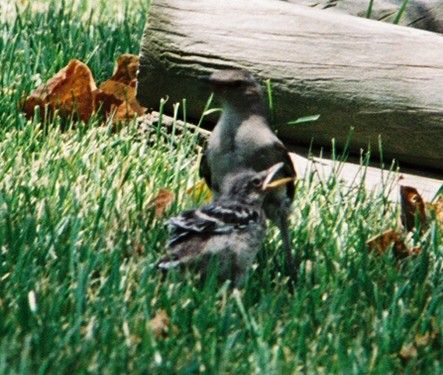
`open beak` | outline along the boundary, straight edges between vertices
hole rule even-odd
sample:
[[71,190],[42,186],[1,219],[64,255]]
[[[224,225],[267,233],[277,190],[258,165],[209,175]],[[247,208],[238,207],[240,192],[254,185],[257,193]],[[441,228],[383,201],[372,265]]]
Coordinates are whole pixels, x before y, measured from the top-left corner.
[[290,177],[285,177],[271,182],[265,186],[264,190],[271,190],[280,186],[285,185],[290,182],[294,181],[294,178]]
[[265,178],[263,182],[262,189],[266,191],[269,190],[279,187],[288,183],[295,180],[293,179],[295,178],[289,177],[281,178],[276,180],[272,180],[279,171],[280,171],[284,164],[282,162],[277,164],[276,164],[270,168],[268,170]]

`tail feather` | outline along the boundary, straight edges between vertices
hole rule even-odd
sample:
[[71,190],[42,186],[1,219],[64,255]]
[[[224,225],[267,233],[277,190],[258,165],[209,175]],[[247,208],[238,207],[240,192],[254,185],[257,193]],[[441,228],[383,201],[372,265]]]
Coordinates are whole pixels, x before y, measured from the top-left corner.
[[167,259],[160,261],[157,265],[158,268],[162,270],[167,270],[175,268],[182,264],[183,263],[179,260],[165,260]]

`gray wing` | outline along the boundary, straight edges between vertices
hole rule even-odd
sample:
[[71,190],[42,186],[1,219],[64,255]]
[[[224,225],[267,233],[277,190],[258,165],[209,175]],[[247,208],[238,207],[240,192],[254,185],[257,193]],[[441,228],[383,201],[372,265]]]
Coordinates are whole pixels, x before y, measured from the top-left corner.
[[207,241],[214,236],[231,233],[235,230],[243,230],[251,221],[255,222],[260,220],[260,214],[254,210],[252,210],[245,206],[237,204],[218,204],[214,203],[200,208],[202,209],[186,211],[176,217],[169,220],[170,239],[168,246],[170,250],[168,255],[161,259],[158,265],[159,268],[166,269],[172,268],[182,264],[187,263],[191,260],[200,258],[203,255]]
[[200,177],[204,179],[209,188],[212,190],[211,171],[208,163],[207,150],[205,150],[202,156],[199,167],[199,173]]
[[208,206],[204,206],[198,210],[192,210],[184,212],[178,216],[173,218],[168,221],[170,236],[169,247],[175,246],[178,243],[185,240],[191,235],[198,236],[203,238],[215,234],[228,233],[233,230],[233,226],[221,220],[215,215],[213,215],[212,211],[216,205],[210,205]]

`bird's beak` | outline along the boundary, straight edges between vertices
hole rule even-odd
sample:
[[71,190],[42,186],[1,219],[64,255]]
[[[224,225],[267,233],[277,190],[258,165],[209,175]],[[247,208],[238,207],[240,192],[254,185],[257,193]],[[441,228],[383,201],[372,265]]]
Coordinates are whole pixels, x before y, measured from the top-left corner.
[[285,177],[271,182],[267,184],[264,188],[264,190],[271,190],[275,188],[279,187],[295,180],[291,177]]
[[294,178],[290,177],[281,178],[276,180],[272,180],[275,176],[281,169],[283,167],[284,163],[281,162],[276,164],[267,170],[266,176],[263,182],[262,189],[265,190],[271,190],[286,184],[292,181],[294,181]]

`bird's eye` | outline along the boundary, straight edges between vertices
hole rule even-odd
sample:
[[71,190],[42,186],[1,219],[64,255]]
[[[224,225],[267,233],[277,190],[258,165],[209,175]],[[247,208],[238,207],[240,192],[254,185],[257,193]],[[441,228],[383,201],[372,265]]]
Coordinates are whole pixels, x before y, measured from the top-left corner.
[[252,178],[252,183],[254,187],[260,187],[262,184],[262,182],[260,178],[254,178],[253,180]]

